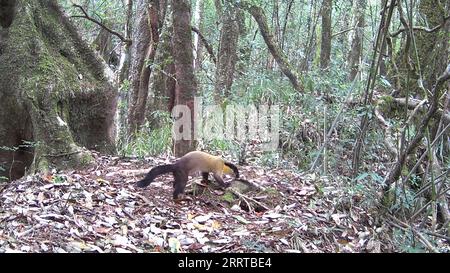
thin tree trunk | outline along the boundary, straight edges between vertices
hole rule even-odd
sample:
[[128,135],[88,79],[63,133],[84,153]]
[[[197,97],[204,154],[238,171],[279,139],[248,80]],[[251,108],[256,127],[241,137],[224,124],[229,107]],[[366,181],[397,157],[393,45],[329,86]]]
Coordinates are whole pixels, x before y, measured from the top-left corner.
[[356,0],[356,10],[355,15],[357,23],[352,43],[351,50],[349,56],[350,71],[349,80],[353,81],[359,71],[361,60],[363,44],[363,40],[365,20],[365,10],[367,2],[366,0]]
[[[199,70],[202,60],[202,45],[201,40],[198,34],[196,32],[194,35],[194,44],[193,42],[194,48],[193,52],[194,56],[194,70]],[[194,15],[194,22],[193,24],[196,29],[201,30],[202,28],[202,20],[204,5],[203,0],[197,0],[196,3]]]
[[158,46],[154,60],[154,68],[150,78],[150,82],[149,103],[147,105],[147,113],[146,115],[149,119],[150,124],[152,128],[158,128],[161,124],[159,118],[152,119],[154,118],[149,114],[155,110],[164,111],[169,111],[173,110],[168,106],[172,93],[167,91],[171,88],[167,84],[169,80],[173,81],[174,74],[170,70],[173,64],[172,55],[172,36],[173,32],[172,23],[172,16],[167,16],[164,20],[163,26],[161,30],[160,40]]
[[[121,53],[118,70],[118,83],[119,101],[119,105],[128,105],[128,94],[129,90],[123,89],[125,81],[129,81],[130,70],[131,54],[131,43],[123,43]],[[125,143],[126,136],[127,130],[127,107],[119,107],[118,112],[116,123],[118,127],[118,135],[115,137],[121,140],[119,143]],[[126,3],[127,11],[126,11],[125,34],[125,38],[130,41],[132,40],[132,33],[133,11],[133,0],[127,0]]]
[[287,23],[289,19],[289,17],[294,1],[295,0],[290,0],[287,5],[287,7],[283,24],[283,27],[281,31],[281,49],[284,50],[285,46],[285,39],[286,35]]
[[151,31],[148,22],[148,11],[147,7],[149,3],[149,0],[138,0],[136,7],[137,11],[137,15],[134,21],[133,42],[131,51],[132,55],[131,62],[131,86],[129,103],[128,108],[128,135],[133,136],[136,132],[138,122],[136,116],[136,105],[141,89],[140,87],[141,83],[141,74],[143,70],[146,59],[146,54],[151,42]]
[[328,69],[329,67],[331,55],[331,49],[332,31],[331,27],[332,21],[332,0],[324,0],[322,6],[322,27],[321,46],[320,61],[320,65],[321,69]]
[[267,23],[267,19],[262,8],[251,4],[247,2],[241,2],[242,7],[248,11],[254,18],[258,24],[261,33],[270,52],[276,61],[282,71],[288,78],[296,91],[303,91],[303,85],[299,76],[292,66],[289,62],[286,55],[282,51],[275,41],[273,34],[271,32]]
[[153,62],[159,40],[159,0],[150,0],[149,3],[148,8],[143,12],[138,20],[139,24],[138,30],[143,31],[138,33],[142,38],[142,49],[145,51],[144,58],[139,53],[139,62],[136,68],[137,75],[135,77],[133,81],[132,99],[130,103],[129,114],[129,134],[132,136],[138,131],[145,121],[145,113],[148,95],[149,85],[149,80],[151,72],[150,65]]
[[[119,79],[118,83],[119,89],[123,82],[129,78],[130,65],[131,53],[131,43],[124,43],[122,46],[122,51],[118,69],[119,73]],[[132,32],[133,7],[133,0],[127,0],[126,3],[127,10],[126,14],[125,33],[125,37],[127,40],[131,40]]]
[[[272,22],[272,29],[274,29],[274,33],[275,41],[276,44],[280,45],[281,38],[280,37],[281,30],[279,15],[279,4],[278,0],[273,0]],[[267,58],[267,60],[266,69],[270,70],[274,70],[275,61],[274,57],[270,53]]]
[[310,7],[310,14],[313,14],[312,18],[308,17],[308,38],[305,43],[304,50],[305,54],[300,63],[299,68],[301,72],[309,71],[311,63],[313,59],[316,46],[316,30],[318,23],[319,16],[319,12],[317,12],[317,1],[311,0]]

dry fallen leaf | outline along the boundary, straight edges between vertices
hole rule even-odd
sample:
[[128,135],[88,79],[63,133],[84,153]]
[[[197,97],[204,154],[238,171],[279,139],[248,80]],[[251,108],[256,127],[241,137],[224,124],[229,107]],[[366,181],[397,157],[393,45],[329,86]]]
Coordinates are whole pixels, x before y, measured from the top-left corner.
[[95,232],[102,234],[107,234],[113,229],[111,228],[101,227],[98,227],[94,228]]
[[178,239],[171,237],[168,242],[169,244],[170,252],[175,253],[179,253],[181,250],[181,245]]
[[206,215],[201,215],[194,218],[194,220],[198,222],[199,223],[203,223],[210,219],[212,215],[210,214]]

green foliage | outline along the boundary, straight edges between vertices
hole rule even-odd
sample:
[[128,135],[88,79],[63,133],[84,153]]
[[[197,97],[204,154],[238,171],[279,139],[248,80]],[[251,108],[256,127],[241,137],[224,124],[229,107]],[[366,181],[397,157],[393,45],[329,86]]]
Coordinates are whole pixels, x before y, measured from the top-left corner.
[[269,197],[272,196],[270,197],[279,196],[280,194],[279,192],[276,188],[272,187],[267,187],[264,192],[265,195],[266,193]]
[[280,153],[277,151],[272,152],[268,151],[269,152],[264,152],[261,156],[258,161],[259,161],[258,163],[264,166],[275,167],[276,167],[279,165],[280,159]]
[[142,127],[141,131],[137,133],[135,139],[127,143],[118,143],[120,148],[119,153],[125,156],[135,156],[142,157],[152,155],[158,155],[163,153],[170,152],[170,148],[172,143],[172,123],[170,122],[170,118],[169,113],[161,111],[156,111],[152,113],[152,115],[159,118],[162,124],[160,128],[152,128],[148,122]]
[[205,147],[208,147],[205,149],[211,150],[228,151],[232,151],[237,152],[239,147],[238,146],[234,141],[218,139],[213,139],[209,141],[204,143]]
[[360,174],[354,179],[349,179],[345,189],[347,193],[351,196],[363,196],[362,201],[363,205],[368,208],[373,207],[378,203],[378,193],[383,185],[383,177],[378,174],[374,172],[365,172]]
[[129,80],[127,79],[125,79],[122,83],[122,85],[120,87],[121,92],[127,93],[130,89],[131,88],[131,84]]
[[362,173],[356,177],[356,181],[360,182],[363,181],[368,182],[366,181],[381,183],[383,182],[383,177],[382,177],[376,173],[370,173],[364,172],[366,173]]
[[414,188],[418,188],[420,185],[422,181],[421,177],[414,174],[412,174],[409,179],[409,181],[408,181],[410,185]]
[[235,202],[236,198],[235,197],[232,193],[228,192],[227,192],[220,198],[223,200],[231,204]]
[[397,187],[395,193],[396,200],[395,204],[392,205],[391,210],[395,210],[402,209],[410,210],[414,208],[415,194],[409,187]]
[[67,177],[64,175],[55,175],[51,177],[53,178],[52,179],[51,182],[55,184],[59,184],[63,183],[67,181]]
[[415,235],[411,232],[410,231],[406,232],[402,230],[395,228],[394,227],[393,234],[394,243],[401,251],[409,253],[422,253],[426,252],[424,247],[420,242],[420,241],[414,238]]

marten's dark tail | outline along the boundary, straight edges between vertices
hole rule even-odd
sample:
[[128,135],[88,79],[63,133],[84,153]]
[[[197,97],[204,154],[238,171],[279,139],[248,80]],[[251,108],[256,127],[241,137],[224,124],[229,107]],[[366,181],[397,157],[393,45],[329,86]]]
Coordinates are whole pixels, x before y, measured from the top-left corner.
[[171,172],[175,172],[176,168],[174,164],[167,164],[169,165],[165,165],[157,166],[151,169],[149,173],[145,176],[145,178],[141,180],[136,183],[136,186],[142,188],[148,186],[157,176]]
[[232,169],[235,175],[235,178],[238,179],[239,177],[239,172],[237,167],[233,164],[229,162],[224,162],[224,164],[230,168],[231,169]]

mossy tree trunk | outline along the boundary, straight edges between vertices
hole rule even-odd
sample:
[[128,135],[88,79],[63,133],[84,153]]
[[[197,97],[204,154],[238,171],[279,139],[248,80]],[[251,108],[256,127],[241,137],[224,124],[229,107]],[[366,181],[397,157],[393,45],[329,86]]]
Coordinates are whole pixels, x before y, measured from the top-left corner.
[[[450,21],[447,19],[447,23],[438,31],[430,33],[420,31],[416,33],[418,55],[421,69],[424,81],[424,86],[429,90],[431,90],[440,74],[447,66],[449,58],[449,31]],[[416,24],[430,27],[431,28],[442,24],[444,17],[449,16],[450,10],[450,0],[438,2],[439,1],[431,0],[421,0],[418,9],[423,19],[418,21]]]
[[74,27],[60,9],[55,0],[0,0],[0,7],[7,1],[13,8],[0,12],[1,31],[0,52],[0,147],[19,147],[25,141],[32,142],[34,147],[21,147],[16,151],[0,150],[0,163],[5,170],[0,174],[15,179],[24,174],[25,168],[38,169],[78,167],[85,165],[91,161],[90,153],[84,147],[108,153],[115,153],[114,139],[115,129],[113,121],[116,107],[116,93],[112,84],[110,72],[105,65],[80,37]]

